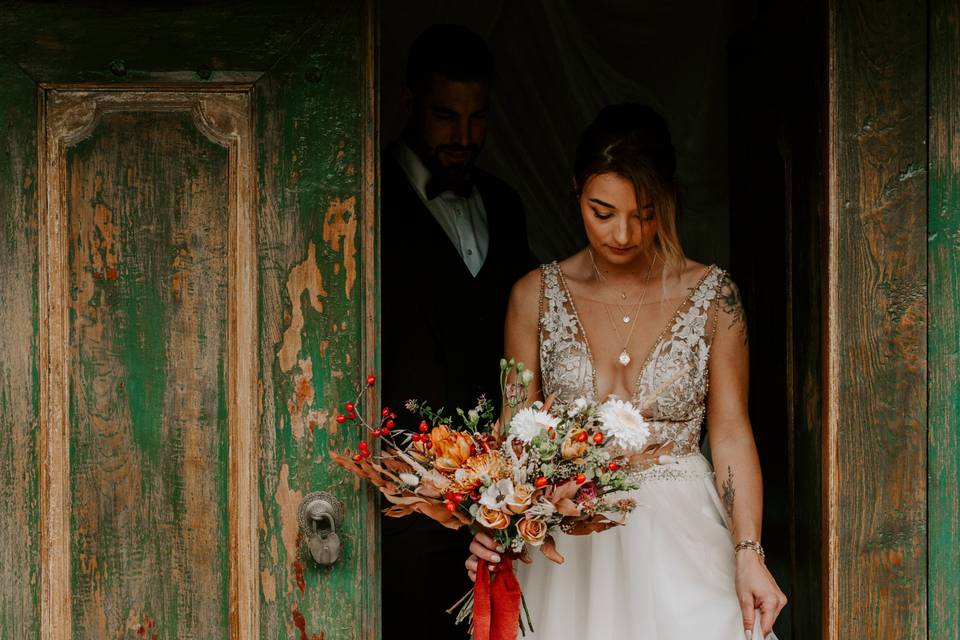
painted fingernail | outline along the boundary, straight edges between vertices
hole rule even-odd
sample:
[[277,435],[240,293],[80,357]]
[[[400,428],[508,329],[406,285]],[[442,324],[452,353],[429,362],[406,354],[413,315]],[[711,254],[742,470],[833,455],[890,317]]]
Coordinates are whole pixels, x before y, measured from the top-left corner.
[[752,640],[753,635],[751,630],[745,630],[745,640]]
[[491,561],[499,563],[501,561],[501,557],[497,554],[493,554],[491,557]]

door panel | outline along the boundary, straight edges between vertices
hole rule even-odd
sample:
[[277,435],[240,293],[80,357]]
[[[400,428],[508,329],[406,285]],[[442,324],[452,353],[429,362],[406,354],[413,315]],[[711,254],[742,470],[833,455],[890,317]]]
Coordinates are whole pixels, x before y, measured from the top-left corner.
[[256,559],[253,553],[257,520],[255,487],[257,483],[254,315],[255,286],[250,103],[247,92],[127,89],[74,90],[56,87],[43,93],[45,213],[41,217],[41,366],[41,550],[44,635],[51,638],[254,638],[256,631]]
[[70,301],[70,444],[72,613],[74,638],[122,637],[124,630],[182,638],[225,638],[227,633],[228,577],[227,535],[227,359],[229,151],[198,131],[189,112],[125,113],[105,115],[91,136],[65,151]]

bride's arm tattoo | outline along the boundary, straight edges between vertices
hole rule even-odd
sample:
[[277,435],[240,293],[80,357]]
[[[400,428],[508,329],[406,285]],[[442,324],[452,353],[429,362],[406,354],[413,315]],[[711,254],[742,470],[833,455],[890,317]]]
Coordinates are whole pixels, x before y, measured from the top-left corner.
[[744,345],[748,345],[748,336],[746,318],[744,309],[738,288],[726,273],[720,286],[719,299],[719,303],[722,311],[731,318],[729,328],[737,328],[743,339]]
[[728,465],[727,472],[727,477],[722,484],[722,501],[725,509],[732,520],[733,517],[735,498],[735,491],[733,485],[733,481],[734,475],[731,467]]

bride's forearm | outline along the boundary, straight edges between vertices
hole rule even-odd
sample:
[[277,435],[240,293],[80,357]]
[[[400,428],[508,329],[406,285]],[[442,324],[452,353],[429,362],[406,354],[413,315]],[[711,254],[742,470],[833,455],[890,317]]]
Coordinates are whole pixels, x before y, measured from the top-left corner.
[[759,542],[761,537],[763,492],[760,468],[755,446],[751,436],[710,440],[713,463],[716,475],[716,484],[723,506],[731,520],[731,533],[734,543],[746,540]]

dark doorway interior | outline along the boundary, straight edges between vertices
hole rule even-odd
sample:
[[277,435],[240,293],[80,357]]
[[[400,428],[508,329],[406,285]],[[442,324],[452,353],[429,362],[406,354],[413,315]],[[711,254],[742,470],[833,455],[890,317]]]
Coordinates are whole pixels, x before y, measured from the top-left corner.
[[[765,478],[764,543],[768,551],[768,565],[791,602],[775,626],[779,638],[814,637],[819,630],[819,424],[815,407],[792,391],[803,386],[791,372],[818,363],[816,329],[794,324],[795,304],[809,305],[818,292],[814,273],[817,239],[814,197],[821,185],[815,171],[819,151],[817,63],[819,24],[812,10],[796,8],[762,8],[749,1],[660,3],[611,0],[590,3],[537,1],[449,2],[419,0],[381,4],[381,131],[384,144],[398,137],[403,120],[397,106],[408,44],[430,23],[464,23],[486,39],[496,58],[491,127],[480,165],[510,182],[524,198],[531,249],[542,262],[566,257],[584,245],[570,189],[570,168],[577,136],[602,105],[626,101],[648,102],[670,121],[678,154],[682,196],[681,236],[688,255],[701,262],[716,263],[730,270],[743,292],[751,333],[751,415]],[[799,317],[817,317],[807,307]]]

